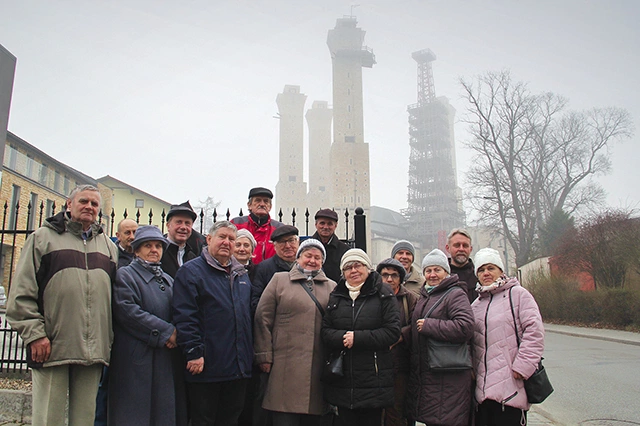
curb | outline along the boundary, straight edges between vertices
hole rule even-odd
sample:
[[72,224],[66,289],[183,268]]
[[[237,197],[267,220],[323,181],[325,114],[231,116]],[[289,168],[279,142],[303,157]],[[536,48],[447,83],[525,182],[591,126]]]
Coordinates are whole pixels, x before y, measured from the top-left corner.
[[605,336],[595,335],[584,333],[561,330],[545,329],[545,332],[554,333],[558,334],[571,336],[576,337],[588,338],[592,339],[612,342],[631,345],[640,346],[640,341],[635,341],[631,340]]
[[31,423],[32,403],[32,394],[29,392],[18,390],[14,390],[0,389],[0,407],[3,407],[0,411],[0,422]]

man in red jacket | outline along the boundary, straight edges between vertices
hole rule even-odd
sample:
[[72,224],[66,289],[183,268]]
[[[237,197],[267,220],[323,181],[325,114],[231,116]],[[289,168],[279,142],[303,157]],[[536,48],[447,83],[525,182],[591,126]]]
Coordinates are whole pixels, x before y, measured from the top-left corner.
[[283,225],[281,222],[271,219],[269,213],[272,207],[272,202],[273,194],[269,189],[261,187],[257,187],[250,190],[247,206],[250,213],[248,216],[242,216],[234,218],[230,221],[239,229],[248,229],[254,237],[257,243],[254,253],[253,263],[257,264],[264,260],[274,256],[275,252],[274,246],[270,239],[272,232],[277,228]]

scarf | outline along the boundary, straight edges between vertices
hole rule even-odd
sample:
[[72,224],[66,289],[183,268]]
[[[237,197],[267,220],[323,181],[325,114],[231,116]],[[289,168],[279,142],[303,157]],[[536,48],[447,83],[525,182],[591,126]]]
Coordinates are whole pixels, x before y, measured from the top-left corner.
[[482,293],[489,292],[493,290],[501,287],[508,281],[508,277],[504,274],[502,274],[496,281],[491,284],[487,286],[483,286],[478,282],[475,289],[478,293]]
[[355,301],[359,294],[361,289],[364,284],[364,282],[358,285],[354,286],[349,285],[345,280],[345,285],[349,292],[350,297]]
[[156,277],[157,277],[161,278],[163,275],[163,271],[161,267],[161,263],[160,262],[156,262],[154,263],[146,261],[139,257],[136,257],[135,260],[142,266],[150,272]]

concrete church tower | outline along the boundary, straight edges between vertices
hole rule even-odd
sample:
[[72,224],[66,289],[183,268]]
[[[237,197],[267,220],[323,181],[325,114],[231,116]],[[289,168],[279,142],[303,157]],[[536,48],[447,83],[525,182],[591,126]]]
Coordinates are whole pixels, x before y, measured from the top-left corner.
[[272,217],[276,218],[280,209],[283,213],[283,219],[286,223],[290,223],[292,209],[298,209],[303,205],[306,198],[307,186],[303,179],[303,129],[304,125],[303,114],[306,95],[302,94],[299,86],[285,85],[283,92],[277,95],[276,102],[278,107],[280,122],[279,133],[280,137],[279,150],[279,180],[276,186],[276,205]]
[[329,172],[330,166],[331,133],[332,111],[328,106],[328,101],[314,101],[311,109],[307,110],[306,117],[308,126],[309,146],[309,192],[307,196],[307,206],[311,215],[321,208],[326,208],[333,205],[332,192],[332,180]]
[[370,68],[376,63],[373,51],[363,45],[365,32],[357,26],[357,22],[354,16],[347,16],[337,20],[335,28],[328,31],[327,43],[331,54],[333,73],[333,142],[330,153],[333,207],[341,213],[346,207],[352,212],[355,207],[363,207],[368,213],[370,202],[369,148],[364,140],[362,67]]

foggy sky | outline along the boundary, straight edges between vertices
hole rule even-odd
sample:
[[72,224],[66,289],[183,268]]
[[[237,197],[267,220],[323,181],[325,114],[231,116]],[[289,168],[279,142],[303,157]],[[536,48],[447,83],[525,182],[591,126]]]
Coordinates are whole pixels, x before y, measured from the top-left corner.
[[[285,84],[299,85],[307,97],[306,109],[317,99],[332,102],[331,61],[326,42],[327,31],[335,26],[335,19],[349,14],[351,2],[336,0],[317,2],[292,1],[128,0],[100,1],[0,0],[0,43],[18,58],[9,126],[9,130],[59,160],[95,178],[108,174],[174,204],[190,198],[194,205],[210,195],[234,210],[245,205],[249,188],[262,185],[274,189],[277,182],[278,121],[272,118],[278,110],[274,100]],[[640,4],[635,1],[564,0],[560,1],[362,1],[352,10],[378,60],[373,69],[363,69],[365,141],[370,143],[372,204],[399,210],[406,207],[409,155],[407,105],[416,102],[416,64],[410,53],[429,47],[439,58],[433,63],[437,96],[447,96],[455,108],[458,179],[465,193],[464,174],[469,167],[470,154],[462,143],[469,138],[463,121],[466,107],[458,81],[491,70],[510,69],[514,79],[528,81],[533,92],[549,91],[569,97],[571,110],[616,106],[628,109],[637,127],[640,122],[640,31],[637,26]],[[639,135],[612,148],[613,174],[599,179],[608,193],[608,204],[618,207],[640,208]]]

